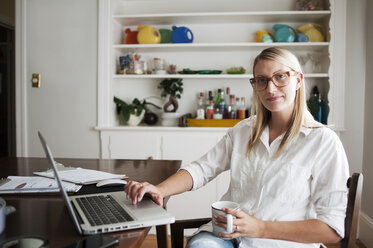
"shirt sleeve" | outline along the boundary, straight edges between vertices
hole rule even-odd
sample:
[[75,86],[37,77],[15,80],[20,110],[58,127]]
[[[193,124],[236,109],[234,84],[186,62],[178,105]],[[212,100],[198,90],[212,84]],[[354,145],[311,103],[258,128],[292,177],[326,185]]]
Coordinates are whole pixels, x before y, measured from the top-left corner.
[[215,146],[199,159],[189,164],[184,165],[180,168],[188,171],[192,177],[193,181],[193,186],[191,190],[196,190],[203,186],[213,179],[222,172],[230,168],[230,161],[232,150],[232,133],[231,128],[224,137]]
[[311,193],[311,198],[317,218],[332,227],[340,237],[344,238],[344,223],[346,211],[348,190],[347,185],[347,180],[349,176],[348,161],[342,144],[337,135],[332,130],[326,129],[321,138],[319,148],[316,154],[315,164],[312,170]]

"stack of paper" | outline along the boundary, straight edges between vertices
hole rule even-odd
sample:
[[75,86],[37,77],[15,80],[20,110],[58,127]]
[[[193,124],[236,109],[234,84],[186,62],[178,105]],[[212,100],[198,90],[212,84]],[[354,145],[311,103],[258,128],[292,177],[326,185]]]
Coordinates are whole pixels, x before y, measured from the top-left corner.
[[[43,177],[36,177],[38,176],[33,177],[13,176],[9,176],[5,179],[0,179],[0,194],[21,193],[27,193],[50,192],[58,192],[59,190],[57,183],[54,179],[47,178]],[[76,192],[83,186],[67,182],[62,182],[63,186],[67,192]]]
[[[61,180],[71,182],[78,184],[91,184],[96,183],[103,180],[112,179],[122,179],[126,178],[126,174],[114,174],[106,172],[95,170],[87,169],[72,167],[65,167],[61,164],[56,162],[58,173]],[[54,174],[51,169],[44,172],[34,172],[34,174],[45,177],[54,178]]]

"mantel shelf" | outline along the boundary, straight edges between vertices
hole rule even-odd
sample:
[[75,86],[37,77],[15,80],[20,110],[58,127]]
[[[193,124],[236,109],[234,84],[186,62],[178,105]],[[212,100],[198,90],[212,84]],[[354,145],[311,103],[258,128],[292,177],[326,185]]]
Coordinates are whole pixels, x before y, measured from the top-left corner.
[[[197,79],[248,79],[253,77],[253,75],[251,74],[209,74],[205,75],[199,74],[153,74],[137,75],[117,74],[112,76],[114,77],[112,78],[119,79],[151,79],[172,78]],[[312,73],[308,74],[304,74],[305,78],[327,78],[329,77],[328,73]]]
[[[94,127],[94,131],[95,130],[103,132],[111,132],[132,131],[136,132],[140,131],[149,132],[157,131],[164,132],[202,132],[219,132],[224,131],[224,132],[228,131],[229,127],[187,127],[165,126],[152,126],[141,125],[137,126],[98,126]],[[339,128],[334,126],[329,126],[331,129],[337,132],[342,132],[347,131],[343,128]]]
[[148,14],[113,15],[112,18],[125,26],[142,25],[146,24],[149,25],[169,25],[203,23],[222,23],[220,22],[229,23],[252,22],[316,22],[326,20],[330,17],[331,12],[330,10],[314,11],[300,11],[293,10],[289,11],[259,11],[237,12],[205,12],[183,13],[170,13]]
[[213,132],[226,131],[230,128],[226,127],[188,127],[166,126],[144,126],[141,125],[137,126],[105,126],[107,127],[102,126],[98,126],[94,127],[95,130],[100,131],[119,131],[117,132],[124,131],[162,131],[166,132],[170,131],[175,132],[173,131],[180,132]]

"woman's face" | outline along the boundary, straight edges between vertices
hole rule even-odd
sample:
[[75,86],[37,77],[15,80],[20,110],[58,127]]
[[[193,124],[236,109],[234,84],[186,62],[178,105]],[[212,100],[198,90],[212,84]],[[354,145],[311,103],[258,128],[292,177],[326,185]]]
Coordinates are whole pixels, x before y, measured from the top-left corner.
[[[272,80],[269,80],[266,89],[261,90],[256,92],[260,100],[264,107],[272,113],[275,113],[289,115],[292,113],[294,107],[294,103],[297,89],[300,87],[303,80],[303,75],[300,73],[295,75],[291,75],[288,80],[289,80],[289,85],[282,87],[278,87],[274,84]],[[274,75],[281,72],[287,72],[292,70],[290,68],[282,64],[272,60],[260,60],[256,65],[254,69],[254,73],[255,77],[261,77],[270,78]]]

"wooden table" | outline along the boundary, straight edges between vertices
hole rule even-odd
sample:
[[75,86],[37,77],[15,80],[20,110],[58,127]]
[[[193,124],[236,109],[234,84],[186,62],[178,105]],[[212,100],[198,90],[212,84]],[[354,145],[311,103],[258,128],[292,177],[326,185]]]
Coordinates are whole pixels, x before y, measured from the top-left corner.
[[[8,205],[14,206],[17,211],[6,218],[6,229],[0,236],[0,243],[5,240],[19,236],[29,235],[41,236],[49,240],[49,247],[62,247],[83,238],[75,228],[62,199],[62,196],[56,193],[50,193],[46,194],[23,194],[1,195],[6,201]],[[159,183],[177,171],[181,165],[181,161],[177,160],[111,160],[89,159],[54,159],[67,166],[80,167],[88,169],[92,169],[106,171],[111,173],[126,174],[130,180],[143,181],[147,181],[153,184]],[[50,168],[49,164],[45,158],[0,158],[0,177],[3,178],[10,175],[31,176],[34,171],[43,171]],[[120,241],[115,247],[139,247],[142,243],[149,231],[150,227],[133,230],[109,233],[104,235],[117,237]],[[158,247],[166,247],[166,226],[157,226],[157,235]]]

